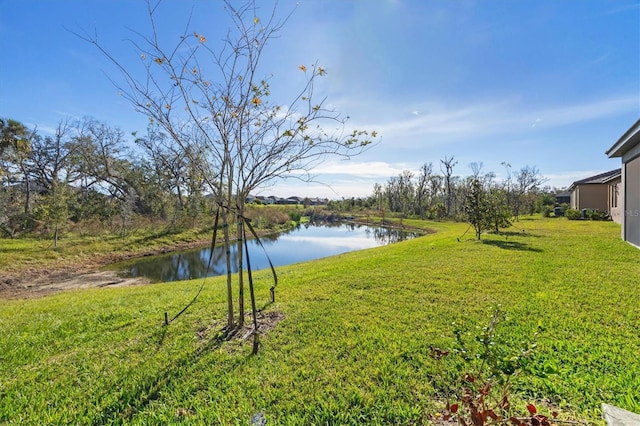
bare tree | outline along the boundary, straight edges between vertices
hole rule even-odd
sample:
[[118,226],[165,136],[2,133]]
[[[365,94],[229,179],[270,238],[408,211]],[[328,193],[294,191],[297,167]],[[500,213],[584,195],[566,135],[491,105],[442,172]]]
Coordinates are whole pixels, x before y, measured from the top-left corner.
[[409,170],[405,170],[398,176],[399,190],[399,197],[401,216],[401,223],[404,218],[408,216],[408,213],[411,208],[413,201],[415,197],[415,190],[413,182],[413,173]]
[[445,160],[441,160],[441,170],[444,175],[445,190],[446,212],[447,216],[450,216],[452,214],[453,194],[453,182],[452,178],[453,174],[453,169],[458,162],[454,161],[454,157],[448,158],[445,156]]
[[31,171],[36,182],[46,193],[47,201],[43,210],[48,225],[53,226],[54,247],[57,247],[58,240],[61,229],[66,224],[69,214],[68,208],[70,192],[70,185],[76,181],[77,177],[73,172],[72,161],[78,146],[73,143],[74,127],[70,121],[66,120],[58,123],[54,135],[43,138],[39,137],[32,139],[31,153],[29,157]]
[[472,172],[472,177],[477,179],[478,177],[479,179],[482,171],[483,165],[483,163],[481,162],[473,162],[469,164],[469,166]]
[[425,204],[430,197],[429,188],[429,183],[432,176],[432,163],[424,163],[421,167],[420,172],[416,186],[416,209],[419,216],[423,219],[425,218]]
[[111,127],[106,124],[90,118],[86,118],[76,124],[77,134],[75,138],[76,150],[76,162],[77,172],[81,177],[83,187],[87,189],[96,187],[108,192],[117,199],[123,199],[127,191],[126,174],[127,166],[122,163],[127,163],[126,159],[131,158],[131,154],[125,145],[124,133],[119,129]]
[[[279,18],[275,7],[266,13],[259,9],[255,0],[250,0],[239,7],[233,6],[229,0],[224,3],[231,22],[222,47],[216,50],[208,45],[206,29],[191,29],[188,23],[180,37],[171,45],[161,44],[157,15],[161,3],[148,2],[149,36],[135,30],[130,41],[139,58],[143,77],[138,78],[139,72],[128,67],[99,41],[97,36],[86,33],[80,37],[96,46],[115,65],[122,79],[112,80],[124,97],[139,111],[161,126],[186,155],[193,155],[187,147],[197,147],[199,156],[207,160],[206,165],[199,162],[199,171],[216,198],[224,225],[224,240],[228,252],[231,245],[229,221],[237,221],[238,269],[238,326],[242,325],[245,318],[242,243],[246,221],[244,213],[246,196],[252,191],[279,178],[293,177],[306,180],[312,180],[313,167],[331,155],[349,157],[363,151],[377,135],[363,130],[347,130],[345,117],[327,106],[325,98],[316,99],[316,81],[328,72],[317,64],[300,66],[298,71],[306,75],[306,83],[287,105],[271,103],[269,78],[261,74],[258,69],[265,47],[282,29],[290,15]],[[228,328],[235,326],[232,288],[231,259],[227,256],[227,270]]]
[[525,194],[536,190],[547,180],[541,176],[538,169],[534,166],[529,166],[527,165],[520,170],[516,176],[516,181],[514,195],[514,215],[517,221],[522,209],[522,204]]

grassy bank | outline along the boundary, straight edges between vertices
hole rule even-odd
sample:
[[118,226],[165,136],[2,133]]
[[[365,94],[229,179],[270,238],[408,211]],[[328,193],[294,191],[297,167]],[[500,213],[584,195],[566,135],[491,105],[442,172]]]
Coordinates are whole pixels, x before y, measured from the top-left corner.
[[[117,261],[161,252],[208,245],[211,239],[213,217],[208,224],[201,223],[193,226],[176,227],[169,222],[158,222],[154,223],[141,219],[123,235],[108,226],[78,224],[75,230],[66,232],[55,248],[51,236],[41,235],[24,236],[16,239],[0,239],[0,286],[4,281],[29,281],[54,272],[72,274],[79,269],[93,268]],[[249,206],[247,216],[251,218],[257,231],[262,234],[274,233],[291,227],[290,212],[296,212],[301,209],[296,206]]]
[[[521,220],[508,236],[486,236],[484,242],[474,242],[468,234],[458,241],[468,226],[461,224],[420,224],[439,230],[435,234],[393,245],[281,268],[276,303],[268,306],[268,273],[257,273],[259,305],[285,317],[263,338],[260,354],[252,357],[250,343],[222,342],[215,338],[225,309],[223,280],[209,279],[199,301],[176,322],[164,328],[163,312],[175,313],[189,301],[202,282],[196,281],[138,287],[73,291],[33,300],[0,301],[0,422],[11,424],[168,424],[247,424],[254,413],[263,412],[268,424],[406,424],[427,422],[427,415],[440,410],[446,386],[436,378],[437,363],[429,356],[429,346],[448,348],[454,346],[453,323],[462,324],[472,331],[486,324],[490,308],[498,303],[509,318],[497,329],[505,346],[517,347],[539,330],[538,347],[531,357],[527,371],[514,379],[512,390],[520,404],[530,402],[559,408],[562,415],[597,420],[601,401],[639,412],[640,364],[640,285],[640,251],[619,240],[619,226],[609,222],[587,222],[537,218]],[[444,376],[453,378],[462,373],[460,363],[446,360]]]
[[39,238],[1,239],[0,244],[0,269],[5,272],[20,272],[30,268],[51,267],[63,267],[76,262],[80,262],[100,256],[122,256],[133,255],[173,246],[205,242],[211,238],[211,229],[188,230],[184,231],[158,230],[148,228],[133,232],[123,237],[113,234],[90,236],[70,234],[60,241],[58,247],[54,249],[52,240]]

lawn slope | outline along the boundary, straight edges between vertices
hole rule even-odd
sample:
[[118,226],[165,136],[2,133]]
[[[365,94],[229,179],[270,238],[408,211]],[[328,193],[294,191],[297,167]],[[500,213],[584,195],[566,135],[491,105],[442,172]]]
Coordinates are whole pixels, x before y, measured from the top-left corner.
[[[66,292],[35,300],[0,300],[0,424],[248,424],[253,414],[262,413],[270,424],[422,424],[438,410],[446,385],[435,379],[436,363],[429,355],[429,346],[448,348],[454,344],[452,322],[473,330],[486,324],[492,306],[500,305],[509,318],[498,329],[504,344],[516,348],[538,331],[538,346],[525,373],[514,379],[513,392],[521,401],[547,404],[579,419],[598,419],[601,401],[639,412],[640,378],[640,251],[619,240],[619,226],[613,223],[530,218],[521,220],[505,235],[487,235],[478,243],[465,233],[467,225],[420,223],[439,232],[405,242],[278,269],[280,279],[274,304],[268,304],[269,275],[257,272],[259,306],[284,316],[275,329],[262,337],[260,354],[252,357],[250,343],[222,342],[216,338],[225,314],[224,283],[219,279],[209,279],[199,300],[179,319],[167,327],[163,326],[164,312],[176,313],[192,298],[202,281]],[[463,373],[459,364],[449,361],[445,375],[451,378]]]

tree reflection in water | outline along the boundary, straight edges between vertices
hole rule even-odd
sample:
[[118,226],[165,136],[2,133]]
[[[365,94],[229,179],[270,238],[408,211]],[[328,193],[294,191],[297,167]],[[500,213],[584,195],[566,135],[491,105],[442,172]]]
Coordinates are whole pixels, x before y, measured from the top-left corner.
[[[274,266],[282,266],[348,252],[390,244],[414,238],[422,234],[415,232],[408,232],[400,229],[376,227],[352,223],[305,223],[287,232],[261,237],[262,242]],[[110,269],[121,271],[122,275],[133,277],[145,277],[154,282],[167,282],[221,275],[225,273],[224,247],[217,246],[213,254],[211,266],[207,274],[207,265],[211,251],[210,247],[147,257],[114,265]],[[253,270],[268,268],[268,261],[265,253],[256,241],[249,241],[249,248]],[[234,245],[231,252],[233,272],[237,272],[237,251]]]

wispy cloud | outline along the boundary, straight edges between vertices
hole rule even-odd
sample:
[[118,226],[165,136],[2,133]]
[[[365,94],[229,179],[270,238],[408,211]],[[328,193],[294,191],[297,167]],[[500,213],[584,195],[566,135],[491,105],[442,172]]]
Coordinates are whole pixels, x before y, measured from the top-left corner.
[[547,109],[538,111],[538,115],[545,120],[545,125],[551,127],[556,127],[590,121],[630,111],[638,112],[639,105],[637,97],[631,96],[629,97],[623,97],[606,99],[585,103],[562,106]]
[[587,64],[591,66],[601,64],[608,62],[610,56],[609,53],[605,53],[590,62],[591,63]]
[[[534,129],[549,129],[591,121],[631,111],[638,111],[638,98],[621,96],[587,102],[552,106],[545,108],[530,108],[515,101],[505,100],[472,104],[461,106],[434,103],[413,105],[409,108],[389,105],[369,105],[360,116],[369,117],[370,123],[350,124],[355,127],[366,128],[375,128],[383,138],[413,143],[416,136],[430,136],[432,143],[454,142],[471,136],[476,137],[491,135],[510,134],[523,136]],[[402,110],[411,112],[402,114]]]
[[603,173],[610,170],[604,170],[580,170],[570,171],[559,173],[550,173],[544,174],[544,177],[549,180],[544,184],[552,187],[565,188],[570,186],[573,182]]
[[604,13],[605,15],[609,15],[621,13],[631,11],[637,11],[640,7],[640,3],[633,3],[635,4],[630,4],[622,6],[617,7],[613,9],[609,10]]
[[406,170],[418,172],[410,163],[393,163],[381,161],[350,161],[328,161],[316,167],[311,171],[314,177],[312,182],[303,182],[296,179],[288,179],[276,182],[270,186],[266,186],[257,192],[263,195],[289,196],[303,194],[314,194],[314,196],[333,198],[368,196],[372,194],[375,183],[383,184],[392,176],[396,176]]
[[411,168],[408,164],[402,163],[390,163],[379,161],[364,162],[348,161],[340,162],[328,162],[320,165],[312,170],[314,175],[330,175],[353,176],[361,178],[384,178],[400,174],[403,171]]

